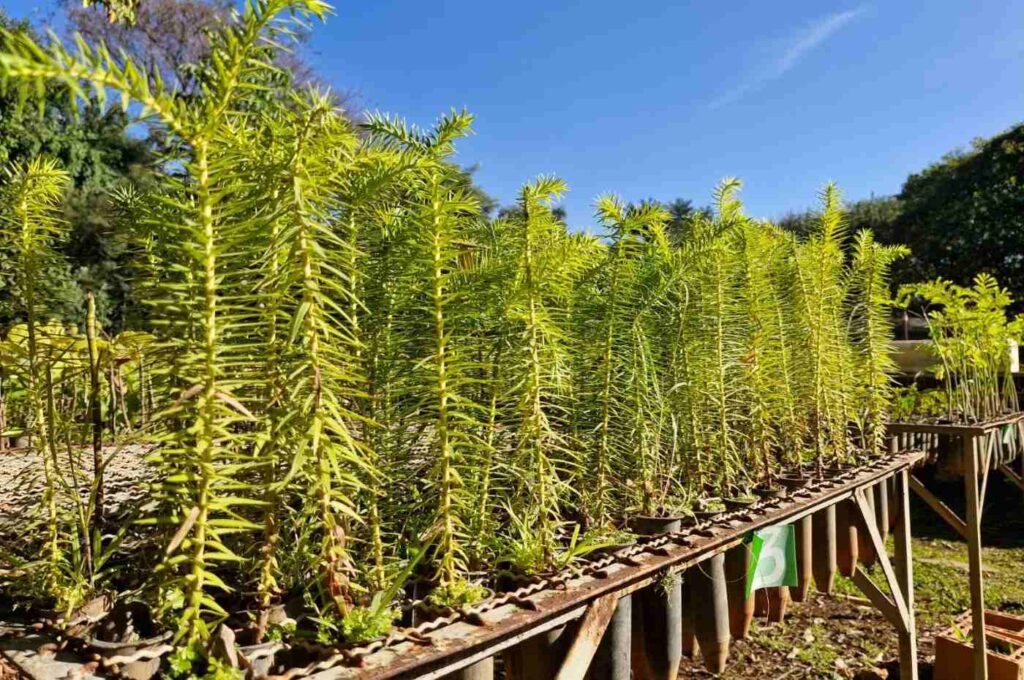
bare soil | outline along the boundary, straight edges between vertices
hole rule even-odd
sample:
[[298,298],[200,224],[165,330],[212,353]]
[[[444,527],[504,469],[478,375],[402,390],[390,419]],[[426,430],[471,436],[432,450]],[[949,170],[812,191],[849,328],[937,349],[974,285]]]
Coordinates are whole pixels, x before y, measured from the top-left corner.
[[[881,668],[895,651],[893,631],[880,613],[869,605],[840,596],[825,596],[814,592],[805,603],[792,603],[785,622],[781,624],[769,624],[762,620],[754,622],[750,639],[733,642],[728,668],[721,678],[852,678],[860,671]],[[716,677],[704,670],[699,659],[695,661],[685,660],[679,677]]]

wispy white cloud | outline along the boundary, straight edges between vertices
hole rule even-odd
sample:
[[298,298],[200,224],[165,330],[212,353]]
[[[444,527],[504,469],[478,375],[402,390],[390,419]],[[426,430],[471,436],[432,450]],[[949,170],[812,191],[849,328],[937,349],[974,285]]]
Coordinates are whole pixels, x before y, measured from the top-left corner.
[[746,95],[781,77],[793,68],[808,54],[866,11],[867,6],[861,6],[853,9],[832,14],[812,22],[797,33],[787,42],[779,55],[768,61],[764,67],[750,73],[739,85],[715,98],[709,104],[709,108],[716,109],[739,100]]

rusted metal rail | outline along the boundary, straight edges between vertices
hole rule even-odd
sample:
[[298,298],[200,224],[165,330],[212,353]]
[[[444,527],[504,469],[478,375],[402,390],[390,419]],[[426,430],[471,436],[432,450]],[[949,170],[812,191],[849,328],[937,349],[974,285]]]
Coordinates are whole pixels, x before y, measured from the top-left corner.
[[[740,543],[749,532],[769,526],[790,523],[835,504],[849,501],[866,514],[865,490],[896,475],[902,482],[898,496],[901,507],[906,508],[908,470],[922,459],[922,452],[902,452],[793,492],[787,499],[773,499],[751,509],[729,513],[706,526],[696,526],[650,539],[561,574],[416,628],[398,631],[386,639],[361,648],[345,650],[321,662],[284,673],[280,678],[312,677],[321,680],[413,678],[441,678],[584,617],[603,625],[584,626],[590,636],[599,636],[610,617],[605,615],[609,604]],[[904,529],[898,537],[895,568],[885,558],[882,562],[892,598],[875,586],[865,584],[869,598],[887,614],[900,635],[901,661],[908,664],[906,678],[916,677],[916,642],[913,624],[912,574],[909,557],[909,519],[903,511],[901,522]],[[595,645],[578,637],[572,648],[581,650],[567,659],[585,670]],[[884,544],[876,531],[871,536],[883,557]],[[568,671],[558,677],[577,677]]]
[[994,430],[1008,425],[1019,426],[1024,422],[1024,412],[981,423],[967,424],[895,422],[887,424],[887,429],[890,434],[917,434],[924,433],[941,434],[955,436],[985,435],[989,434]]

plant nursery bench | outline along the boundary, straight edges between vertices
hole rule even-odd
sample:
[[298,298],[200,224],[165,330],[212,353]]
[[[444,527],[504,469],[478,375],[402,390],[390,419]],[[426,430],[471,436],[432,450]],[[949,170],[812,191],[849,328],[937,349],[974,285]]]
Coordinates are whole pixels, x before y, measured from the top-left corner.
[[[1024,439],[1024,412],[1007,417],[973,425],[899,422],[887,425],[894,451],[910,449],[926,451],[927,458],[963,476],[965,493],[966,517],[962,518],[944,503],[913,474],[908,475],[910,488],[968,543],[972,631],[984,630],[984,588],[980,529],[991,470],[998,470],[1024,492],[1024,457],[1020,454]],[[973,680],[987,680],[986,645],[984,635],[974,641]],[[1017,471],[1012,467],[1015,462],[1021,466]]]
[[[384,638],[364,645],[335,649],[320,661],[272,675],[277,680],[342,680],[427,679],[488,680],[493,677],[495,656],[503,655],[510,680],[541,678],[534,663],[547,656],[544,676],[565,680],[628,680],[636,643],[630,626],[633,596],[661,587],[666,580],[694,567],[701,568],[741,545],[752,531],[831,515],[842,505],[872,547],[890,595],[857,566],[852,580],[897,631],[901,678],[917,679],[917,646],[915,629],[909,510],[910,469],[924,458],[921,452],[903,451],[792,490],[786,497],[776,497],[673,532],[641,538],[637,543],[573,566],[561,572],[409,628],[399,628]],[[883,528],[873,506],[880,493],[888,494],[895,549],[892,561],[886,553]],[[0,637],[0,651],[17,665],[25,660],[24,643]],[[32,677],[50,677],[44,660],[34,654],[32,668],[20,668]],[[835,566],[835,542],[814,559],[829,557]],[[678,633],[665,643],[679,645]],[[69,671],[62,665],[61,677]]]
[[[858,567],[853,580],[893,626],[898,634],[901,678],[917,679],[917,660],[908,503],[910,468],[921,460],[922,453],[905,451],[800,490],[751,509],[728,513],[716,522],[650,538],[589,563],[414,628],[404,630],[366,646],[345,650],[319,663],[289,671],[278,677],[287,680],[307,677],[325,680],[408,678],[432,679],[450,677],[475,680],[490,677],[494,655],[526,648],[535,654],[556,631],[568,632],[555,676],[559,680],[581,680],[590,669],[591,677],[629,680],[629,621],[618,621],[632,595],[741,544],[745,536],[756,529],[795,522],[847,502],[870,538],[891,596],[884,592]],[[877,488],[893,489],[895,556],[890,562],[869,499]]]

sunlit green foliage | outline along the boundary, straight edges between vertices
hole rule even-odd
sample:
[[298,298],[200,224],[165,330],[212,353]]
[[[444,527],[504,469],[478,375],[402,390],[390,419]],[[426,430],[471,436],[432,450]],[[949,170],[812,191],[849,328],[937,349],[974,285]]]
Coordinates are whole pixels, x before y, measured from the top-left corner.
[[915,298],[924,299],[931,339],[928,346],[940,362],[936,375],[942,382],[946,419],[950,422],[973,423],[999,417],[1017,411],[1018,401],[1011,367],[1011,352],[1024,335],[1021,319],[1008,320],[1007,309],[1012,303],[1012,296],[990,275],[978,274],[972,287],[963,287],[941,279],[927,283],[903,287],[900,292],[901,301],[905,304]]
[[856,384],[860,390],[854,416],[861,438],[861,446],[872,452],[879,453],[884,442],[889,405],[893,399],[893,386],[890,376],[896,367],[891,354],[892,330],[888,310],[891,306],[890,273],[893,263],[909,253],[905,247],[879,244],[871,231],[861,231],[854,238],[851,287],[852,318],[851,323]]
[[[385,634],[414,568],[436,606],[459,607],[483,598],[495,583],[478,576],[502,567],[530,577],[563,568],[584,555],[622,542],[611,528],[636,515],[670,515],[691,510],[695,500],[744,493],[798,464],[849,460],[858,445],[876,453],[890,397],[885,327],[887,266],[901,253],[860,234],[850,257],[836,189],[826,187],[818,228],[804,240],[744,215],[737,180],[724,180],[715,193],[715,208],[677,219],[655,204],[629,205],[609,195],[595,203],[603,238],[569,232],[555,210],[566,183],[545,175],[523,186],[515,208],[492,220],[451,159],[473,119],[452,111],[426,131],[381,114],[355,126],[325,93],[304,89],[268,97],[279,54],[301,21],[319,18],[328,8],[315,0],[266,0],[249,4],[239,20],[213,35],[199,95],[182,96],[131,61],[115,60],[104,48],[42,49],[23,36],[8,36],[10,51],[0,55],[0,74],[15,89],[58,81],[81,99],[111,100],[160,129],[170,142],[163,172],[147,187],[115,195],[139,262],[134,285],[145,297],[150,335],[124,334],[97,355],[72,332],[55,325],[45,349],[19,354],[18,327],[8,330],[0,377],[24,390],[18,418],[53,469],[50,402],[71,379],[55,374],[60,352],[76,356],[74,376],[97,397],[98,367],[111,371],[105,436],[128,432],[150,446],[156,477],[138,529],[161,551],[140,589],[180,647],[171,664],[181,672],[210,667],[198,650],[232,605],[252,611],[257,638],[270,634],[270,608],[286,599],[304,602],[322,642],[362,641]],[[56,166],[40,161],[31,173],[54,180],[31,216],[19,207],[21,169],[5,178],[4,231],[31,235],[45,245],[60,231],[49,210],[62,191]],[[3,254],[19,275],[16,286],[37,328],[46,323],[45,308],[29,288],[50,250],[19,248]],[[59,414],[68,447],[91,441],[97,399],[77,398]],[[74,550],[59,538],[67,526],[88,537],[89,513],[69,524],[53,509],[44,541],[51,576]],[[85,579],[75,601],[95,590],[95,580]]]

